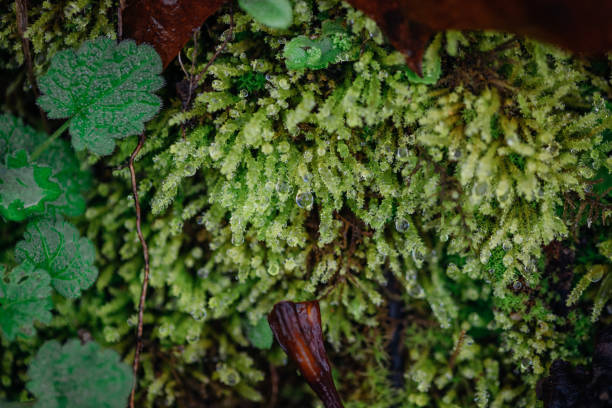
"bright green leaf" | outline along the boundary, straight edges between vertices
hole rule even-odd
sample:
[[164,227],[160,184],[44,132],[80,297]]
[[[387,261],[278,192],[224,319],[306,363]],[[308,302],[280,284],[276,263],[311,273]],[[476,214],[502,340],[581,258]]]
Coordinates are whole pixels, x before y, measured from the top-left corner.
[[50,285],[51,279],[48,273],[41,269],[36,269],[31,263],[24,263],[15,268],[5,277],[4,267],[0,265],[0,331],[11,341],[19,334],[25,336],[30,336],[34,334],[34,321],[36,320],[42,323],[49,323],[52,316],[50,312],[52,305],[50,296],[52,289]]
[[430,44],[423,57],[422,66],[423,76],[421,77],[407,67],[405,69],[405,74],[408,80],[413,83],[420,83],[432,85],[438,82],[441,75],[441,56],[440,58],[441,41],[442,37],[439,33],[431,44]]
[[58,184],[50,179],[52,172],[52,168],[31,163],[25,150],[20,150],[6,157],[5,165],[0,165],[0,215],[10,220],[21,221],[31,216],[44,213],[46,204],[55,200],[60,196],[61,190]]
[[[82,193],[90,187],[91,181],[91,172],[81,170],[79,162],[69,144],[63,140],[56,138],[33,162],[38,165],[51,167],[52,173],[50,180],[57,183],[62,191],[56,200],[49,202],[45,205],[45,214],[51,215],[58,212],[68,216],[79,216],[85,211],[85,200]],[[0,158],[4,157],[9,153],[24,150],[31,155],[48,137],[45,133],[39,132],[24,124],[21,119],[8,114],[0,114]]]
[[98,271],[94,265],[95,255],[95,248],[89,239],[80,236],[78,230],[71,224],[61,219],[50,219],[42,218],[33,221],[28,225],[22,241],[18,242],[15,252],[17,258],[21,261],[29,261],[38,267],[47,271],[51,276],[53,287],[62,295],[69,298],[75,298],[80,296],[81,290],[87,289],[97,279]]
[[38,99],[38,104],[46,111],[51,118],[68,118],[70,122],[70,131],[73,147],[78,151],[88,148],[91,152],[101,155],[111,154],[115,145],[114,140],[141,133],[144,129],[144,123],[152,118],[161,107],[161,100],[153,93],[163,85],[163,80],[159,75],[162,69],[161,59],[152,47],[147,45],[138,45],[129,39],[118,44],[110,39],[103,37],[83,43],[78,50],[66,50],[58,53],[53,57],[49,70],[38,82],[43,95]]
[[325,21],[322,27],[322,34],[320,38],[313,40],[305,36],[299,36],[292,39],[285,47],[283,53],[286,63],[287,68],[291,70],[310,69],[322,69],[327,67],[331,63],[335,63],[339,62],[340,56],[350,50],[352,43],[349,37],[341,26],[332,21]]
[[39,350],[29,367],[28,374],[30,380],[26,385],[27,389],[33,393],[37,400],[34,406],[40,408],[124,408],[127,404],[127,399],[132,386],[133,378],[131,370],[125,363],[121,362],[118,354],[112,350],[103,350],[96,342],[90,342],[83,344],[77,339],[71,339],[63,347],[55,340],[46,342]]
[[287,28],[291,25],[293,20],[291,3],[287,0],[238,0],[239,6],[256,20],[261,23],[270,27],[281,29]]
[[250,341],[254,347],[261,349],[268,349],[271,347],[273,340],[273,334],[265,317],[262,317],[257,323],[256,325],[249,325],[247,329],[247,336]]

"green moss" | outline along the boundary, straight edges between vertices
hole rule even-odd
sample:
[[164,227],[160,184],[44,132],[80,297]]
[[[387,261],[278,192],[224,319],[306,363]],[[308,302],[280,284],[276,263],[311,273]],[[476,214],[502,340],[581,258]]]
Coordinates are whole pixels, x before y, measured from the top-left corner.
[[[145,213],[144,232],[151,250],[151,294],[145,319],[147,337],[139,395],[143,407],[166,405],[186,406],[195,388],[230,406],[245,405],[244,399],[260,400],[269,392],[264,378],[272,364],[288,375],[281,375],[279,398],[288,406],[312,406],[316,404],[277,346],[265,351],[252,347],[248,334],[277,301],[321,299],[324,333],[346,407],[388,407],[401,402],[410,406],[450,407],[479,405],[536,407],[535,385],[556,357],[580,364],[588,360],[583,345],[591,341],[593,323],[579,310],[565,318],[552,312],[556,295],[549,272],[542,273],[543,245],[567,238],[573,222],[557,211],[568,195],[584,198],[585,181],[612,167],[605,131],[612,124],[602,96],[608,91],[604,80],[587,70],[581,61],[551,47],[526,39],[494,56],[513,94],[493,84],[416,84],[407,78],[402,56],[389,46],[374,23],[344,3],[295,1],[297,24],[284,32],[268,30],[234,9],[235,37],[202,78],[191,108],[184,112],[178,99],[166,99],[162,113],[147,126],[148,139],[136,164]],[[40,335],[66,339],[85,327],[96,339],[130,359],[142,268],[127,169],[107,170],[124,164],[136,143],[127,139],[101,168],[85,217],[79,221],[84,232],[98,246],[100,278],[78,305],[59,299],[55,321]],[[342,26],[344,38],[329,41],[339,47],[345,40],[358,49],[320,65],[288,71],[282,51],[298,36],[321,39],[321,22],[332,18]],[[442,76],[449,75],[476,50],[485,52],[508,40],[508,35],[472,32],[442,34],[430,60],[441,61]],[[392,297],[405,305],[403,388],[391,387],[386,341],[393,333],[386,323],[389,273],[398,281],[400,291]],[[37,347],[34,341],[2,349],[3,394],[14,396],[23,380],[24,360]],[[230,21],[225,9],[210,23],[212,37],[196,62],[196,71],[203,69]],[[448,363],[462,330],[469,336],[457,357],[453,372]],[[585,291],[578,305],[585,308],[592,306],[596,291]],[[608,233],[610,225],[595,219],[591,228]],[[598,90],[586,95],[576,85],[585,81]]]

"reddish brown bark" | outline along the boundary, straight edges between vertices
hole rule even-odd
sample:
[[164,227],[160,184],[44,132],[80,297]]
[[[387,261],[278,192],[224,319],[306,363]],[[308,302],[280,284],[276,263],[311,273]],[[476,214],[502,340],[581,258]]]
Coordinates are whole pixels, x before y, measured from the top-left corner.
[[284,351],[288,354],[291,359],[297,363],[302,374],[312,388],[323,402],[326,408],[343,408],[343,406],[332,379],[331,369],[324,346],[321,327],[321,319],[318,301],[303,302],[297,303],[285,301],[276,304],[268,317],[269,324],[277,340]]

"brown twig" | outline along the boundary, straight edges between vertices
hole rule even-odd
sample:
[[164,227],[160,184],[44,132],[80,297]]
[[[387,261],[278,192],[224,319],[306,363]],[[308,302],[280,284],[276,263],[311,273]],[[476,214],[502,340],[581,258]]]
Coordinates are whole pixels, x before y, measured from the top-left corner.
[[[27,0],[16,0],[16,11],[17,27],[18,33],[21,39],[21,44],[25,62],[27,69],[27,75],[35,97],[37,100],[40,94],[33,69],[32,57],[30,47],[30,43],[25,35],[28,25],[28,9]],[[43,109],[39,106],[39,110],[44,128],[48,133],[50,130],[46,115]]]
[[449,367],[451,371],[452,371],[457,358],[461,350],[463,344],[465,340],[466,331],[462,330],[459,337],[457,344],[449,361]]
[[141,229],[141,210],[139,202],[137,184],[134,166],[134,161],[145,141],[146,137],[144,131],[140,136],[139,142],[130,157],[128,166],[130,171],[132,188],[136,214],[136,227],[138,236],[143,250],[144,266],[144,278],[142,283],[141,292],[138,310],[137,341],[133,365],[134,382],[129,401],[130,408],[134,408],[134,402],[139,364],[140,355],[142,347],[143,319],[146,296],[148,286],[150,266],[149,265],[149,256],[148,247]]
[[198,83],[204,74],[209,68],[216,59],[225,48],[231,39],[233,39],[233,30],[234,26],[233,17],[233,10],[234,9],[230,8],[230,23],[229,32],[224,41],[217,49],[213,56],[199,74],[195,76],[193,83],[194,85]]
[[117,37],[120,42],[123,38],[123,17],[122,19],[123,12],[126,6],[125,1],[126,0],[119,0],[119,5],[117,9],[117,15],[118,19],[117,28]]
[[278,392],[279,379],[278,374],[276,368],[271,362],[269,365],[271,380],[271,394],[268,405],[268,408],[275,408],[276,404],[277,404]]

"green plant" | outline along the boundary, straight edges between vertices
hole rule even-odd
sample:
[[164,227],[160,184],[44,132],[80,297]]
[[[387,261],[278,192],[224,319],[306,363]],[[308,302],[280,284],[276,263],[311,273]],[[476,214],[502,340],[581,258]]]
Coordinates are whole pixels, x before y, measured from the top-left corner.
[[[68,50],[55,54],[48,72],[39,81],[43,94],[37,102],[54,118],[68,118],[52,136],[46,137],[10,115],[4,114],[0,117],[0,149],[5,167],[0,167],[0,215],[12,221],[29,220],[23,239],[16,246],[15,257],[21,264],[6,274],[3,266],[0,272],[0,330],[10,341],[19,336],[33,336],[34,321],[51,323],[51,287],[64,297],[76,298],[93,284],[99,273],[94,265],[95,249],[90,240],[80,236],[78,230],[62,217],[81,215],[85,209],[81,194],[88,186],[87,171],[82,169],[74,153],[59,136],[69,128],[74,149],[81,150],[86,147],[95,154],[110,154],[115,146],[114,139],[142,132],[143,122],[151,118],[160,107],[161,100],[151,93],[161,86],[161,62],[156,52],[149,46],[137,46],[132,40],[116,44],[111,39],[101,38],[83,43],[78,51]],[[98,344],[91,342],[81,348],[76,340],[70,342],[60,351],[58,343],[50,342],[42,347],[29,372],[31,380],[28,387],[39,400],[36,406],[47,407],[96,406],[120,406],[132,387],[130,370],[118,361],[118,356],[112,352],[100,352]],[[85,377],[79,370],[88,372]]]

